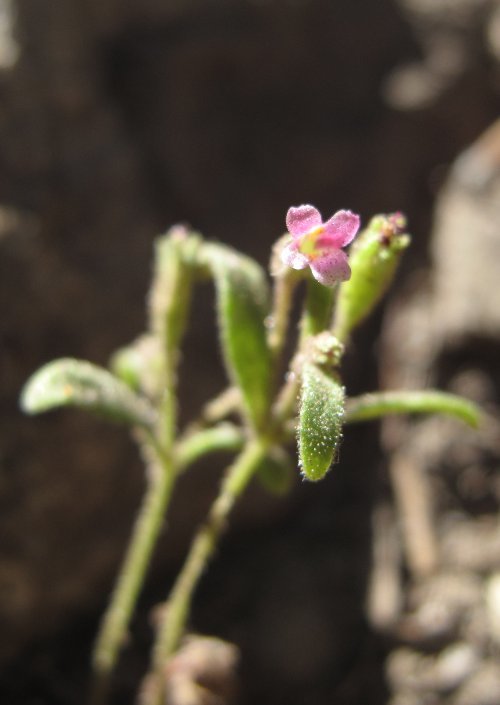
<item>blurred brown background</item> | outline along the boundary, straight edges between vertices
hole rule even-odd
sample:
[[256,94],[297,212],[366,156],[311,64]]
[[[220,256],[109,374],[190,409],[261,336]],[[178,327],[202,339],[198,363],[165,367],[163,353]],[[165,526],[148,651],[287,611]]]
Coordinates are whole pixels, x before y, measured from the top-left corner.
[[[206,235],[240,247],[265,265],[272,242],[284,231],[284,216],[289,205],[312,202],[327,216],[339,208],[352,208],[366,220],[376,212],[404,210],[415,238],[392,294],[393,306],[384,343],[377,338],[382,313],[356,339],[345,370],[351,394],[377,386],[378,368],[389,385],[393,380],[382,350],[393,350],[396,383],[407,381],[405,363],[412,360],[410,382],[448,384],[454,375],[472,367],[477,373],[460,387],[493,406],[498,399],[498,291],[492,262],[497,262],[498,224],[500,138],[494,130],[450,170],[450,165],[497,119],[500,103],[500,4],[493,0],[298,0],[276,3],[215,0],[0,0],[0,378],[1,382],[0,473],[0,660],[4,668],[0,689],[4,703],[81,703],[91,642],[142,491],[141,466],[124,432],[71,412],[27,420],[16,407],[21,385],[35,368],[54,357],[77,356],[105,365],[112,351],[142,331],[154,236],[177,221],[187,221]],[[199,592],[193,619],[195,629],[235,641],[242,650],[239,703],[338,704],[363,705],[441,703],[440,697],[459,698],[458,686],[429,686],[431,696],[416,694],[384,670],[385,657],[401,642],[400,611],[380,629],[365,616],[364,601],[372,564],[372,509],[391,495],[375,427],[347,431],[340,465],[320,487],[297,485],[290,498],[281,502],[252,489]],[[182,483],[117,683],[117,703],[133,702],[133,688],[145,662],[149,640],[148,609],[165,595],[194,527],[208,506],[221,467],[198,468]],[[211,296],[207,290],[196,299],[195,321],[185,349],[182,415],[185,420],[224,383],[214,339]],[[494,524],[498,502],[497,449],[489,435],[486,466],[480,442],[461,485],[452,468],[449,482],[438,479],[436,513],[487,518]],[[428,292],[426,302],[410,303],[421,315],[410,319],[407,291]],[[393,348],[421,329],[421,341],[398,357]],[[466,569],[490,577],[499,566],[494,556],[486,567]],[[487,649],[477,657],[475,671],[491,657]],[[476,228],[488,236],[470,246]],[[438,326],[427,325],[431,308],[438,317]],[[398,558],[400,580],[404,583],[405,561]],[[430,430],[420,434],[427,449]]]

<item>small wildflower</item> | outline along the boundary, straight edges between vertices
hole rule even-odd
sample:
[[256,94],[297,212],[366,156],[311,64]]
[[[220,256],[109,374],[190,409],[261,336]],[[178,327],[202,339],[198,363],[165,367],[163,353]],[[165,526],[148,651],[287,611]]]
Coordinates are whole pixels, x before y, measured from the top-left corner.
[[324,223],[318,210],[309,204],[289,208],[286,218],[287,228],[293,239],[283,250],[281,256],[283,263],[294,269],[303,269],[309,266],[315,279],[325,286],[334,286],[337,282],[349,280],[351,274],[347,256],[341,249],[352,241],[358,231],[360,222],[359,216],[347,210],[340,210]]

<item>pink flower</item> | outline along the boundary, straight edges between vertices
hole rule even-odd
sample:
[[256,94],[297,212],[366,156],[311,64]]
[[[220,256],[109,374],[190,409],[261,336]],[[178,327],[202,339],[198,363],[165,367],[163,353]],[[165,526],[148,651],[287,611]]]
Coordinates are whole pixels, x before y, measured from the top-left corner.
[[283,263],[294,269],[303,269],[309,266],[315,279],[325,286],[334,286],[337,282],[349,280],[351,273],[347,256],[341,249],[352,241],[358,231],[360,222],[359,216],[347,210],[340,210],[324,223],[318,210],[309,204],[289,208],[286,218],[287,228],[293,238],[283,250],[281,256]]

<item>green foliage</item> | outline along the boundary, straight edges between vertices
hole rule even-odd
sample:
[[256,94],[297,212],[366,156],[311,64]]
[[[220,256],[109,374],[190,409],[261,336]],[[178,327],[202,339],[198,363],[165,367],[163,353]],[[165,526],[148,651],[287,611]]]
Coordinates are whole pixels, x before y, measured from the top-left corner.
[[[355,241],[350,253],[351,278],[340,286],[336,308],[333,332],[340,341],[345,342],[356,327],[371,313],[386,291],[392,280],[403,251],[408,247],[411,238],[406,234],[400,234],[394,221],[396,216],[377,216],[371,220],[368,226]],[[400,220],[404,223],[404,219],[400,215]]]
[[474,428],[478,427],[481,415],[480,409],[473,403],[459,396],[433,390],[427,391],[402,391],[375,393],[363,395],[359,397],[349,399],[346,408],[345,422],[349,423],[373,420],[390,414],[421,414],[438,413],[456,417]]
[[115,421],[151,429],[155,419],[155,412],[146,400],[133,393],[129,387],[106,370],[88,362],[69,358],[63,358],[49,363],[38,370],[28,381],[22,390],[21,399],[21,407],[26,413],[35,414],[61,407],[76,407]]
[[178,226],[171,229],[156,241],[154,274],[149,299],[150,332],[156,340],[160,351],[157,370],[158,394],[160,405],[158,417],[158,439],[162,446],[170,452],[175,439],[177,420],[177,370],[180,357],[180,347],[187,323],[194,279],[198,271],[196,255],[201,243],[201,237],[182,226]]
[[273,446],[269,450],[257,470],[257,478],[265,489],[272,494],[279,496],[286,494],[290,489],[292,484],[294,465],[291,460],[289,454],[282,448],[278,446]]
[[301,323],[301,336],[303,340],[312,335],[315,335],[329,328],[331,322],[334,298],[335,294],[335,288],[324,286],[311,277],[307,281],[307,291],[303,317]]
[[175,359],[185,329],[191,296],[193,277],[197,268],[196,254],[201,242],[201,237],[181,226],[172,228],[163,236],[157,239],[155,247],[155,265],[152,285],[149,298],[150,330],[159,340],[167,356],[167,364],[174,364],[176,360],[169,360],[173,355]]
[[298,431],[299,455],[302,472],[307,479],[314,481],[321,480],[335,460],[339,443],[342,436],[342,426],[344,402],[344,390],[336,375],[330,374],[311,362],[306,362],[303,367],[302,374],[301,396]]
[[132,389],[143,393],[151,399],[158,399],[162,390],[163,362],[162,353],[159,340],[153,335],[145,334],[138,338],[129,345],[119,349],[112,355],[109,365],[112,372]]
[[180,442],[176,451],[176,457],[180,469],[187,467],[205,455],[217,452],[235,452],[241,450],[244,444],[244,435],[240,428],[229,422],[225,422],[213,427],[200,430],[188,436]]
[[231,381],[240,389],[245,410],[249,420],[255,428],[263,428],[269,410],[271,387],[271,357],[266,338],[265,319],[269,312],[269,294],[267,280],[261,267],[253,260],[223,245],[215,244],[205,244],[199,254],[199,262],[206,265],[215,281],[217,293],[217,306],[220,340],[226,368]]
[[[438,412],[454,416],[476,427],[481,414],[475,405],[457,396],[434,391],[369,394],[345,401],[340,373],[345,343],[353,330],[370,314],[390,283],[403,250],[409,245],[403,216],[397,214],[374,218],[351,250],[352,279],[336,287],[324,287],[307,272],[284,269],[283,245],[290,241],[288,236],[276,246],[272,265],[276,286],[271,313],[267,276],[255,261],[221,244],[205,243],[199,235],[177,225],[157,240],[153,278],[150,292],[148,330],[129,345],[116,352],[109,363],[114,374],[88,362],[65,358],[45,365],[29,379],[22,392],[21,406],[30,415],[69,405],[131,425],[148,468],[146,493],[94,651],[93,661],[99,693],[116,663],[164,521],[176,479],[187,467],[203,456],[220,452],[237,454],[225,474],[218,495],[193,542],[186,563],[174,585],[153,651],[152,669],[156,682],[145,697],[145,705],[162,703],[165,667],[184,635],[192,594],[214,551],[234,505],[254,476],[270,492],[281,496],[291,488],[294,464],[283,445],[290,440],[295,421],[298,395],[300,400],[297,429],[300,467],[306,480],[320,481],[337,458],[343,424],[373,419],[389,414]],[[207,276],[214,280],[220,345],[231,388],[206,406],[198,419],[179,437],[177,411],[177,378],[182,340],[188,320],[194,283]],[[307,290],[298,339],[282,389],[278,389],[296,285],[306,276]],[[238,422],[228,421],[236,412],[243,412]],[[312,229],[313,245],[321,230]]]

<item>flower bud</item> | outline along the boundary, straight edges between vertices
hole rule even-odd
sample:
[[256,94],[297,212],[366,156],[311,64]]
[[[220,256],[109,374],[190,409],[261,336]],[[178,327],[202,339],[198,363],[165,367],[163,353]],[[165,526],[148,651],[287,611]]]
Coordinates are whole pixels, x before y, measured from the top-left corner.
[[333,333],[340,341],[345,342],[353,331],[373,310],[384,294],[392,280],[402,253],[410,243],[410,236],[404,233],[406,226],[406,219],[400,212],[388,216],[380,215],[373,218],[366,229],[360,234],[350,252],[351,279],[340,286],[335,315]]

